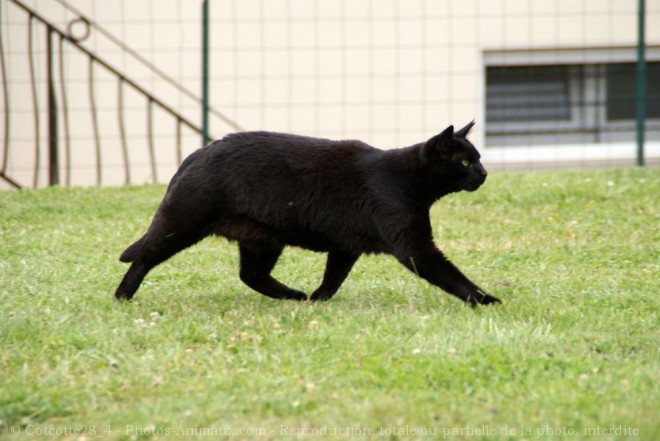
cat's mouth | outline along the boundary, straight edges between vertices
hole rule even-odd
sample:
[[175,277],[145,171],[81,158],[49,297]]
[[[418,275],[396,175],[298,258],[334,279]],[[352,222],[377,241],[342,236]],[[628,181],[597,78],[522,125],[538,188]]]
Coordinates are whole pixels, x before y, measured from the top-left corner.
[[465,185],[465,190],[471,192],[476,191],[485,182],[486,178],[484,177],[477,177],[472,180]]

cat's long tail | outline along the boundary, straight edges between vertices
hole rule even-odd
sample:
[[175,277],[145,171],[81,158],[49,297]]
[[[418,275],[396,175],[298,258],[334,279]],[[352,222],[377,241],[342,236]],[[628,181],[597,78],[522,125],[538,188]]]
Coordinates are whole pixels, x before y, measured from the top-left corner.
[[121,255],[119,259],[121,262],[128,263],[133,262],[145,239],[146,235],[137,241],[125,249],[125,250]]

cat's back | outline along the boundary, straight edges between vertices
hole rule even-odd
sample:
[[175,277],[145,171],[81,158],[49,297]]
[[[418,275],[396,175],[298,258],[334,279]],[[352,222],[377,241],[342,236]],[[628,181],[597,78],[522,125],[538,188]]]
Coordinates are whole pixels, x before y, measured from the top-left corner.
[[309,203],[322,197],[324,201],[346,199],[364,186],[365,166],[373,156],[384,152],[359,141],[336,141],[327,139],[280,133],[259,131],[261,132],[243,132],[230,135],[204,148],[206,155],[202,163],[199,184],[208,188],[219,189],[233,201],[249,196],[251,205],[287,198]]
[[354,140],[345,140],[339,141],[321,138],[282,133],[262,131],[233,133],[208,146],[212,155],[219,158],[228,159],[239,159],[244,161],[261,163],[273,161],[289,163],[301,163],[333,160],[352,159],[356,156],[373,153],[380,151],[362,142]]
[[320,138],[273,132],[255,131],[231,134],[193,153],[181,166],[172,182],[177,181],[179,186],[199,188],[210,190],[221,188],[243,191],[296,186],[301,190],[316,188],[320,184],[340,183],[357,185],[361,182],[365,165],[384,152],[360,141],[351,140],[339,141]]

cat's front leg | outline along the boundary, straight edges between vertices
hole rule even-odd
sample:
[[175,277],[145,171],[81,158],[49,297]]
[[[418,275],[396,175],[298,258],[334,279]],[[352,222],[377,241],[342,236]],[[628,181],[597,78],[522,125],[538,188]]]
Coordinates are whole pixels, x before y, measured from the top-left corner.
[[501,303],[501,300],[488,294],[470,280],[452,263],[446,258],[442,252],[433,246],[428,248],[425,252],[410,253],[406,256],[397,256],[402,264],[419,276],[449,293],[459,298],[472,306]]
[[379,212],[376,221],[385,244],[389,247],[391,253],[408,269],[438,287],[471,305],[501,303],[499,299],[486,293],[469,279],[454,265],[443,254],[434,244],[431,225],[428,213],[408,206],[396,206],[387,206]]

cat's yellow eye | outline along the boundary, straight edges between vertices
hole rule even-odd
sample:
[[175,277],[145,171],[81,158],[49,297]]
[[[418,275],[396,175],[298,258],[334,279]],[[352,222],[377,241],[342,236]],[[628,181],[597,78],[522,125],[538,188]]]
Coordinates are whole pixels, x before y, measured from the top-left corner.
[[462,160],[461,163],[465,168],[469,167],[470,163],[468,160]]

